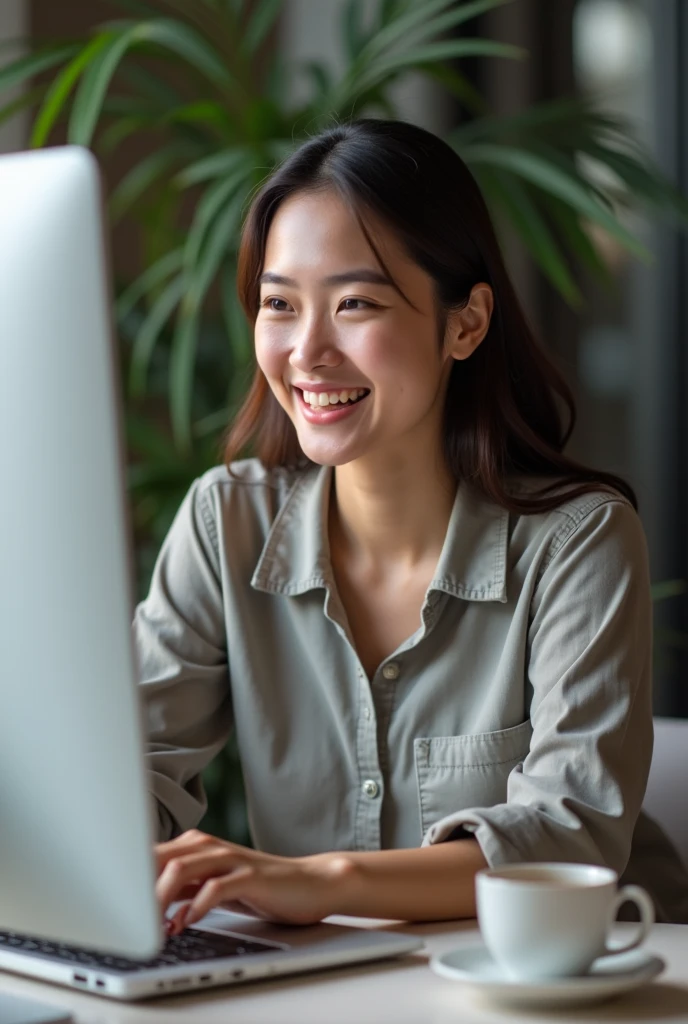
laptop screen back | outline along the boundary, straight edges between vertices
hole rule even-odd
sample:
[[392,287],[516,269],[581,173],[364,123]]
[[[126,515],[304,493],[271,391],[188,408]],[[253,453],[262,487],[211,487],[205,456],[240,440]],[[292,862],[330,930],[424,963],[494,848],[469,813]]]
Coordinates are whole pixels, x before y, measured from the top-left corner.
[[0,158],[0,642],[0,927],[136,956],[151,955],[159,945],[160,921],[154,898],[149,801],[145,784],[130,626],[132,602],[109,299],[105,267],[98,168],[91,154],[78,147],[62,147]]

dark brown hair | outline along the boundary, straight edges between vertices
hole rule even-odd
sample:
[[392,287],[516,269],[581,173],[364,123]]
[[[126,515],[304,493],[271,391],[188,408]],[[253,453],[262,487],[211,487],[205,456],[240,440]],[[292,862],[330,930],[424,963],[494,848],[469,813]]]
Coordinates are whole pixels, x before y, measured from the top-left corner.
[[[494,293],[494,312],[485,338],[469,359],[453,364],[445,400],[443,439],[446,462],[457,481],[466,481],[499,506],[522,513],[546,512],[563,501],[597,487],[622,493],[636,506],[635,496],[629,485],[614,475],[585,467],[562,454],[576,420],[572,392],[533,336],[505,268],[486,204],[472,175],[457,153],[437,136],[404,121],[361,119],[328,129],[305,143],[272,174],[253,200],[244,225],[238,263],[238,292],[245,314],[254,325],[259,307],[259,283],[270,224],[282,201],[297,193],[334,190],[350,207],[379,259],[379,254],[365,226],[365,213],[377,215],[395,233],[416,263],[434,279],[441,317],[465,304],[475,283],[488,282]],[[308,464],[290,419],[274,397],[260,368],[256,368],[251,388],[229,432],[224,453],[228,465],[249,445],[267,468]],[[513,487],[515,475],[542,477],[535,489],[518,494]],[[568,415],[565,426],[559,409],[562,403]]]

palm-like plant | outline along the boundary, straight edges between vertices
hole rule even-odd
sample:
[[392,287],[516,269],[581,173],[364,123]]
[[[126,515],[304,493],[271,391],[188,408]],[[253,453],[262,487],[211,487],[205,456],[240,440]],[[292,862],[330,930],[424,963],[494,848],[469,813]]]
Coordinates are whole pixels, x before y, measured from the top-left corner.
[[[142,587],[159,542],[190,480],[217,459],[217,441],[244,389],[252,359],[249,331],[237,303],[234,285],[236,251],[242,214],[252,190],[304,136],[355,114],[398,115],[389,88],[411,69],[437,80],[472,112],[472,118],[447,137],[474,171],[493,210],[514,226],[546,276],[572,305],[581,301],[571,264],[577,261],[603,275],[607,270],[590,237],[588,224],[598,224],[638,256],[645,253],[615,214],[619,203],[644,202],[688,220],[688,205],[651,166],[624,123],[580,98],[540,105],[516,116],[494,118],[455,62],[471,55],[521,60],[525,53],[497,41],[458,35],[466,22],[509,0],[346,0],[341,33],[347,66],[339,77],[318,61],[288,66],[279,54],[265,54],[265,43],[280,14],[281,0],[117,0],[124,17],[101,25],[86,39],[42,45],[0,70],[0,93],[24,84],[25,94],[0,108],[0,121],[26,108],[33,111],[31,146],[48,144],[58,123],[65,124],[68,141],[93,147],[105,164],[134,137],[145,143],[146,155],[135,160],[108,199],[112,224],[127,214],[139,220],[144,244],[144,271],[119,289],[116,304],[127,389],[127,430],[132,459],[130,482],[135,523],[149,540],[139,549]],[[308,101],[292,104],[287,87],[295,75],[307,80]],[[591,167],[594,161],[613,173],[614,189],[602,188]],[[222,766],[207,781],[222,791]],[[268,75],[255,71],[267,56]]]
[[[663,181],[634,143],[626,124],[579,99],[540,105],[514,117],[489,117],[480,96],[454,64],[459,58],[478,55],[520,60],[524,52],[494,40],[455,36],[467,21],[510,0],[380,0],[377,4],[348,0],[343,9],[342,36],[347,64],[339,78],[318,61],[288,68],[279,56],[271,57],[268,76],[256,75],[258,53],[280,14],[281,0],[117,0],[127,17],[98,26],[89,39],[41,46],[0,71],[0,90],[40,79],[0,112],[7,119],[24,106],[35,108],[30,145],[46,145],[58,122],[65,122],[68,141],[93,147],[105,162],[134,136],[145,140],[148,155],[136,160],[109,198],[112,223],[127,213],[138,218],[144,236],[145,270],[119,291],[116,309],[123,339],[129,399],[128,429],[132,448],[139,456],[130,473],[139,525],[159,523],[158,538],[190,477],[216,459],[216,440],[243,391],[251,358],[250,338],[234,294],[235,257],[241,217],[252,189],[306,134],[356,113],[396,114],[389,87],[409,69],[433,77],[476,114],[447,137],[474,170],[492,208],[512,223],[546,275],[571,304],[581,301],[569,258],[574,257],[603,276],[607,270],[589,236],[588,224],[598,224],[641,257],[643,249],[615,215],[615,203],[644,201],[688,218],[688,203]],[[162,375],[171,431],[155,425],[142,401]],[[295,106],[287,100],[289,76],[306,76],[311,90],[307,102]],[[590,159],[614,172],[614,195],[590,174]]]

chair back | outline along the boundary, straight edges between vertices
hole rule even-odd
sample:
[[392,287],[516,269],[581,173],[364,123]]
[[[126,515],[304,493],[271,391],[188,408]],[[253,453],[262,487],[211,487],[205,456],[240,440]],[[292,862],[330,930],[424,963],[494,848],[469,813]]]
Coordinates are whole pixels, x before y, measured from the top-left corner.
[[643,809],[659,823],[672,841],[688,868],[688,719],[654,718],[654,747],[649,779]]

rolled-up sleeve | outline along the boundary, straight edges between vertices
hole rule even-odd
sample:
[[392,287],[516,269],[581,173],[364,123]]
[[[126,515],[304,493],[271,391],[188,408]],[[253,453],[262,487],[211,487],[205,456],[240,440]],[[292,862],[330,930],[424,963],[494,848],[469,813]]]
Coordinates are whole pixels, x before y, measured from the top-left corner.
[[161,841],[198,824],[207,806],[200,773],[226,743],[232,720],[221,583],[214,518],[207,494],[198,480],[184,499],[157,559],[148,596],[137,608],[133,625],[147,739],[146,756],[149,788],[155,798],[157,815],[154,827]]
[[530,716],[533,731],[528,754],[508,776],[506,802],[489,807],[469,808],[444,817],[429,828],[422,842],[426,845],[467,833],[474,835],[490,865],[541,860],[604,863],[621,873],[626,866],[648,776],[652,751],[651,666],[651,602],[645,538],[637,515],[625,501],[610,499],[566,522],[554,536],[540,569],[531,600],[525,686],[531,690]]

